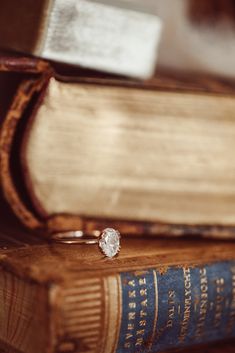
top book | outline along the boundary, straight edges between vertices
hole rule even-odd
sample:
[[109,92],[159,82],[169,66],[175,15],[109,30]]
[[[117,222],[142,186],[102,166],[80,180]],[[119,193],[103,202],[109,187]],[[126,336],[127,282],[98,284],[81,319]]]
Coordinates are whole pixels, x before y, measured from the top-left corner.
[[149,78],[155,70],[155,66],[157,54],[157,48],[161,31],[161,20],[155,15],[150,1],[143,5],[138,1],[133,2],[125,0],[112,1],[100,0],[95,1],[89,0],[40,0],[34,1],[22,0],[19,7],[16,0],[2,0],[1,4],[0,19],[0,29],[1,35],[0,44],[1,48],[14,50],[69,64],[79,65],[84,67],[139,78]]
[[235,238],[235,193],[234,184],[235,116],[234,82],[206,77],[170,76],[158,74],[154,79],[144,82],[122,79],[97,74],[88,76],[81,70],[71,76],[54,71],[47,63],[30,58],[2,58],[0,60],[0,71],[10,71],[0,75],[14,78],[21,72],[22,80],[11,104],[1,121],[0,146],[0,163],[1,189],[13,210],[25,225],[34,230],[43,230],[43,236],[59,231],[80,230],[90,233],[108,227],[118,229],[121,234],[170,235],[178,236],[187,234]]

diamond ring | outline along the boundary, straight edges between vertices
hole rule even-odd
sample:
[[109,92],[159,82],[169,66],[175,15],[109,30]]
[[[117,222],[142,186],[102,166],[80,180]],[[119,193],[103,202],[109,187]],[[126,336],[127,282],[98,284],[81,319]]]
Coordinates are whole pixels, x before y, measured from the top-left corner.
[[53,240],[59,243],[68,244],[97,244],[104,255],[110,258],[114,257],[119,253],[120,249],[120,241],[121,237],[119,232],[112,228],[105,228],[102,232],[96,231],[91,235],[87,235],[80,231],[72,231],[56,233],[52,234],[52,240]]

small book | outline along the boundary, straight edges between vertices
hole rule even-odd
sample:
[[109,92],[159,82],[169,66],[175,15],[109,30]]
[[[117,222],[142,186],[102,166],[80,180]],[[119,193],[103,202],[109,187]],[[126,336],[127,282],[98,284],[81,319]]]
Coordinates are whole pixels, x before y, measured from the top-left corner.
[[122,234],[180,235],[191,234],[204,236],[235,237],[235,192],[234,188],[235,172],[234,152],[235,148],[235,86],[232,82],[203,77],[178,77],[161,73],[153,79],[142,83],[132,80],[122,80],[116,77],[81,71],[55,71],[45,62],[32,59],[1,57],[0,68],[10,77],[15,77],[15,71],[21,72],[14,98],[2,120],[0,138],[0,169],[2,190],[13,210],[25,225],[46,235],[56,231],[81,230],[89,233],[109,226],[118,229]]
[[[153,353],[164,352],[170,349],[190,347],[235,337],[235,296],[235,242],[226,242],[202,240],[183,240],[151,239],[147,241],[141,238],[123,239],[121,251],[117,258],[111,260],[104,258],[95,245],[67,245],[48,243],[30,235],[14,221],[7,217],[5,210],[1,208],[0,243],[0,346],[5,348],[4,352],[40,353],[45,352],[55,353],[59,352],[68,353]],[[230,347],[216,344],[213,349],[205,352],[222,352],[218,347]],[[204,352],[202,348],[195,348],[192,352]]]
[[146,78],[154,74],[162,24],[153,5],[154,1],[147,1],[113,0],[52,0],[20,0],[20,6],[18,0],[1,0],[0,21],[0,48],[13,50],[27,54],[31,54],[56,61],[133,77]]

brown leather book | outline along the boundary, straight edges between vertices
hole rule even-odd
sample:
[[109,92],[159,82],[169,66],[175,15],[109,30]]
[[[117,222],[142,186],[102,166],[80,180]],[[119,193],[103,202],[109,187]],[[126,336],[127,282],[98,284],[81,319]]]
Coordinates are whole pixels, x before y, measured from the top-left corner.
[[160,72],[153,80],[142,82],[122,79],[114,76],[104,76],[98,73],[58,67],[56,71],[46,62],[27,58],[0,58],[0,67],[5,75],[15,76],[14,72],[20,72],[21,80],[17,81],[18,87],[7,113],[2,119],[0,138],[0,164],[1,184],[4,195],[14,212],[25,225],[45,236],[57,231],[82,230],[89,233],[109,226],[118,229],[122,234],[169,235],[177,236],[186,234],[230,238],[235,236],[235,192],[234,188],[235,172],[234,152],[235,146],[235,83],[206,77],[177,76]]
[[40,353],[44,352],[53,353],[132,353],[141,352],[156,353],[170,350],[195,346],[194,352],[222,352],[224,347],[230,348],[234,343],[224,345],[216,344],[210,349],[201,345],[210,342],[233,338],[235,334],[234,296],[235,280],[235,242],[228,242],[201,240],[182,240],[151,239],[147,241],[142,238],[124,239],[119,256],[111,260],[103,257],[95,245],[65,245],[46,242],[34,237],[21,228],[18,222],[10,217],[6,211],[5,205],[1,202],[0,249],[0,345],[4,352]]

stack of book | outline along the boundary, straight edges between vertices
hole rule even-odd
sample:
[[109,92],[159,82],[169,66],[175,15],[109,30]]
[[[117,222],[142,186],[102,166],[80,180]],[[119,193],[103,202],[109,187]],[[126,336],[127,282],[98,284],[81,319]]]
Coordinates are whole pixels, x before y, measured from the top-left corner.
[[[116,2],[83,0],[65,1],[23,1],[19,8],[14,0],[2,0],[0,13],[1,49],[5,51],[0,56],[0,181],[1,185],[0,210],[0,352],[41,353],[155,353],[189,348],[194,353],[207,353],[234,352],[235,324],[235,164],[234,160],[235,140],[235,81],[203,74],[181,74],[165,70],[154,72],[162,22],[154,12],[152,1],[147,9],[141,2],[121,1]],[[98,243],[106,256],[100,250],[95,241],[100,234],[108,236]],[[121,250],[118,255],[120,238],[121,233]]]

